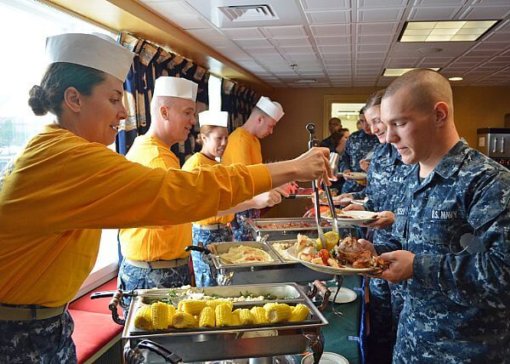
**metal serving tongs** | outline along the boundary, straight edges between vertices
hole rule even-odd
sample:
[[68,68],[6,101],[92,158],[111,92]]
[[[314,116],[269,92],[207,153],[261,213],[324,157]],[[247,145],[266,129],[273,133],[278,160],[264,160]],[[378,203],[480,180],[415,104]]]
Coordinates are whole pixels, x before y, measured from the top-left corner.
[[[320,208],[319,191],[318,185],[316,180],[312,180],[312,186],[314,193],[315,198],[314,201],[314,206],[316,222],[318,230],[319,238],[323,247],[327,246],[326,245],[326,240],[321,224]],[[337,218],[332,196],[328,185],[323,182],[323,186],[326,194],[332,218],[332,226],[334,231],[339,235],[339,231],[338,224],[336,218]],[[318,145],[318,141],[315,137],[315,123],[309,123],[305,126],[309,133],[309,137],[308,148],[310,149]],[[338,162],[338,156],[333,158]],[[330,165],[332,160],[330,156]]]

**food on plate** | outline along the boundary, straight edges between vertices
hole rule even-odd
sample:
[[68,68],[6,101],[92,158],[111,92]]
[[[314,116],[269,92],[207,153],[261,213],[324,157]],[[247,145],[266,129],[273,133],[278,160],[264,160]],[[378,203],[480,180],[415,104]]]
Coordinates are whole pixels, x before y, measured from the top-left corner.
[[363,247],[356,238],[351,237],[347,237],[340,242],[334,249],[337,258],[340,263],[350,265],[354,268],[370,268],[370,267],[386,269],[387,267],[387,263],[379,257],[373,255],[371,251]]
[[219,255],[223,262],[227,264],[234,264],[254,262],[272,262],[273,259],[268,253],[261,249],[249,246],[243,245],[233,247],[229,248],[227,252]]
[[331,249],[318,249],[314,241],[305,235],[298,234],[298,238],[295,246],[296,257],[301,260],[315,264],[337,268],[351,267],[354,268],[374,268],[387,269],[387,263],[379,257],[373,255],[371,251],[363,247],[356,238],[351,237],[347,237],[341,241]]
[[324,234],[324,237],[326,241],[326,246],[322,246],[322,242],[320,238],[316,238],[317,248],[319,250],[325,248],[325,249],[330,250],[334,248],[338,242],[339,242],[340,238],[339,234],[334,231],[329,231]]
[[[225,302],[225,300],[217,300],[220,302],[216,305],[205,305],[196,315],[182,311],[186,307],[200,307],[203,301],[187,302],[190,305],[180,305],[177,309],[171,305],[159,301],[149,305],[143,305],[136,310],[134,321],[135,328],[148,331],[159,330],[165,330],[170,328],[177,329],[202,328],[206,329],[224,327],[264,325],[270,323],[272,324],[286,322],[298,322],[306,320],[310,314],[309,308],[303,304],[298,304],[294,306],[277,302],[267,303],[263,306],[244,307],[233,310],[232,302]],[[194,306],[193,303],[199,303]]]

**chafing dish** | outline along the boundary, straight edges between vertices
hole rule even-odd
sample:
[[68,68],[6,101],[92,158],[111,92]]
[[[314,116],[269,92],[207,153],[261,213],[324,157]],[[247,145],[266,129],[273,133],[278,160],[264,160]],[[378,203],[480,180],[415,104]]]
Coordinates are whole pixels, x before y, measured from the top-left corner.
[[[258,358],[300,353],[310,348],[317,354],[318,359],[322,353],[323,345],[320,327],[329,324],[321,313],[304,293],[301,287],[294,283],[270,284],[245,285],[222,287],[195,288],[186,292],[175,289],[162,289],[138,290],[131,304],[122,335],[122,339],[125,345],[125,357],[131,360],[140,343],[149,340],[179,356],[185,362],[205,361],[244,358]],[[238,297],[241,292],[248,292],[252,294],[265,296],[272,295],[279,302],[285,302],[294,305],[300,303],[306,305],[310,311],[310,315],[305,321],[299,322],[218,328],[169,329],[154,331],[145,331],[134,327],[134,317],[138,308],[145,304],[159,300],[176,304],[179,300],[189,298],[200,292],[206,295],[225,297]],[[249,308],[255,306],[262,306],[266,303],[276,301],[263,299],[256,301],[242,301],[234,302],[234,308]],[[152,353],[145,358],[150,363],[157,359]]]
[[[331,275],[314,271],[293,260],[281,256],[280,253],[271,247],[273,242],[247,242],[225,243],[217,243],[209,244],[208,247],[213,253],[210,257],[204,256],[205,259],[210,259],[210,263],[212,270],[216,272],[217,281],[219,285],[269,283],[294,282],[311,282],[315,280],[327,280],[331,279]],[[244,245],[260,248],[269,254],[274,260],[270,262],[250,262],[235,264],[230,264],[222,260],[218,255],[224,252],[227,252],[230,247]],[[295,242],[295,240],[286,240],[283,242]]]
[[[260,219],[247,219],[247,224],[251,227],[253,234],[257,241],[261,239],[263,236],[268,235],[267,241],[277,240],[295,239],[298,233],[304,234],[310,237],[318,237],[317,226],[314,218],[262,218]],[[327,221],[323,220],[321,225],[325,231],[331,230],[331,224]]]

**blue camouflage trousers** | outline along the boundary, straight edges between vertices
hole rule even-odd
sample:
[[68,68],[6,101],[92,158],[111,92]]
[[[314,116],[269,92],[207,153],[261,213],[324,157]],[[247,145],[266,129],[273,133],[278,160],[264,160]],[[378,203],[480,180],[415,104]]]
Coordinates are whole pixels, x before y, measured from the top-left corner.
[[[118,288],[122,290],[128,290],[158,288],[172,288],[190,284],[190,272],[187,264],[173,268],[155,269],[136,267],[127,263],[123,260],[119,269],[118,280]],[[131,302],[131,297],[123,297],[122,305],[126,312]]]
[[255,209],[252,209],[236,213],[235,218],[232,223],[232,229],[234,241],[251,241],[255,240],[253,234],[252,230],[245,220],[247,218],[258,219],[260,216],[260,210]]
[[370,334],[367,341],[367,347],[368,351],[367,355],[369,364],[383,364],[392,362],[393,350],[396,340],[396,335],[398,326],[399,316],[403,306],[402,288],[402,284],[394,284],[382,279],[374,278],[370,278],[369,285],[370,297],[369,306],[370,328]]
[[63,363],[70,364],[77,363],[75,346],[71,337],[74,327],[73,321],[67,309],[64,314],[44,320],[22,321],[0,321],[0,363],[19,364],[24,363],[51,364],[59,364]]
[[[198,246],[201,242],[203,247],[207,247],[208,244],[214,242],[228,242],[232,241],[232,230],[227,226],[214,230],[203,229],[193,224],[192,230],[193,238],[193,245]],[[211,268],[207,261],[204,261],[202,253],[194,251],[192,251],[191,256],[192,256],[193,266],[195,277],[195,282],[197,287],[218,286],[215,274],[211,270]]]

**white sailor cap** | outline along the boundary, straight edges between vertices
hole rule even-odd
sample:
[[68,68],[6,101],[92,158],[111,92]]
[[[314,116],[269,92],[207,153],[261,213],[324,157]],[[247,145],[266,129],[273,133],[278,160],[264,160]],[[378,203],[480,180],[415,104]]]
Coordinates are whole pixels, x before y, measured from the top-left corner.
[[160,96],[166,96],[187,99],[194,101],[196,100],[198,84],[184,78],[173,77],[167,76],[162,76],[156,79],[154,92],[153,97]]
[[105,72],[124,82],[132,63],[134,54],[130,51],[107,36],[102,34],[96,34],[68,33],[49,37],[46,39],[46,53],[49,63],[64,62],[76,64],[89,67]]
[[257,107],[263,111],[272,118],[277,121],[279,121],[284,114],[283,109],[280,103],[273,101],[267,97],[262,96],[257,103],[256,106]]
[[223,127],[227,127],[228,123],[228,112],[222,111],[218,111],[206,110],[198,114],[199,118],[199,123],[200,127],[207,125]]

